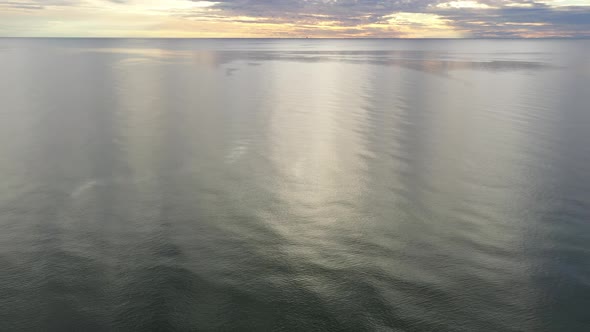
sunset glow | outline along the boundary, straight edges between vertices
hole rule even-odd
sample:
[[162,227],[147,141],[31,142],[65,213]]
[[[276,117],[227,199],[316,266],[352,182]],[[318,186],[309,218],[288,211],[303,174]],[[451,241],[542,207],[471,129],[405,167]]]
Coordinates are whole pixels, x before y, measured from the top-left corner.
[[463,37],[590,37],[590,0],[476,0],[404,2],[399,1],[319,0],[272,1],[239,0],[203,1],[180,0],[9,0],[0,2],[0,36],[103,37],[325,37],[380,37],[403,38],[438,37],[452,38]]

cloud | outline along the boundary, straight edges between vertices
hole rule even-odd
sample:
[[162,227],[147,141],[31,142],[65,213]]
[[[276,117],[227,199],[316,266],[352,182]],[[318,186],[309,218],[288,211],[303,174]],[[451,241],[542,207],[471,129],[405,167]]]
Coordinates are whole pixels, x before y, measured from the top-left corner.
[[202,12],[186,12],[182,14],[185,18],[201,19],[207,17],[239,17],[242,23],[288,23],[301,26],[328,23],[332,25],[356,30],[365,26],[401,24],[390,19],[394,15],[421,14],[425,22],[442,21],[467,35],[475,37],[492,36],[501,37],[531,35],[564,36],[590,36],[590,2],[585,6],[579,6],[586,0],[569,0],[536,2],[528,0],[454,0],[450,1],[430,0],[407,1],[403,0],[386,1],[382,0],[216,0],[213,11],[204,16]]
[[537,37],[561,36],[565,37],[569,36],[590,37],[590,7],[584,6],[563,6],[555,7],[545,4],[529,2],[521,2],[516,5],[513,1],[510,6],[500,6],[484,10],[472,8],[466,9],[436,7],[430,11],[448,18],[457,29],[467,31],[475,37],[517,37],[522,36]]
[[[7,10],[32,13],[19,15],[36,15],[40,21],[46,15],[47,20],[59,19],[69,11],[92,19],[96,24],[95,29],[111,29],[109,22],[123,16],[135,19],[134,32],[138,34],[137,25],[145,21],[145,26],[140,30],[149,35],[162,35],[179,33],[185,35],[192,33],[198,36],[199,31],[207,32],[208,36],[223,35],[274,36],[373,37],[544,37],[553,36],[576,37],[590,37],[590,0],[358,0],[131,0],[0,0],[0,28],[3,18],[13,18],[13,23],[18,25],[15,14],[2,14]],[[164,28],[178,31],[154,31],[150,34],[150,29]],[[48,14],[31,14],[34,12],[48,12]],[[68,18],[76,18],[72,13]],[[88,32],[80,31],[81,35]]]
[[100,0],[96,1],[80,0],[11,0],[3,1],[5,0],[0,0],[0,8],[5,7],[21,9],[44,9],[52,7],[60,7],[64,6],[77,7],[82,7],[87,6],[93,3],[106,2],[117,3],[121,4],[128,3],[130,0]]
[[0,1],[0,7],[5,7],[17,9],[34,10],[43,9],[44,7],[40,4],[35,2],[29,1]]

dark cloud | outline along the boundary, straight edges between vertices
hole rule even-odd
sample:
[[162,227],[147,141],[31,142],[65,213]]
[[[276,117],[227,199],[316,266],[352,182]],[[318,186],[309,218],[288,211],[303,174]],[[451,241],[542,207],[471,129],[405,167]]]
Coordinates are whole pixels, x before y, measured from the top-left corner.
[[[449,26],[466,36],[477,37],[559,36],[590,37],[590,6],[564,6],[556,7],[532,0],[208,0],[216,3],[211,7],[188,10],[181,9],[166,12],[170,15],[194,20],[231,21],[244,24],[255,23],[264,23],[291,24],[290,32],[297,36],[306,35],[363,36],[386,37],[404,37],[401,25],[421,24],[398,22],[391,24],[387,21],[397,13],[431,14],[436,15]],[[65,6],[95,8],[85,0],[0,0],[0,11],[7,8],[22,11],[40,10],[51,7]],[[470,3],[490,6],[488,8],[457,8],[447,4],[453,1],[463,1],[463,5]],[[124,4],[142,3],[138,0],[101,0],[112,3]],[[199,2],[203,0],[185,0],[189,2]],[[328,27],[338,27],[337,31]],[[419,28],[430,28],[426,25]]]
[[590,6],[551,7],[545,4],[531,3],[529,7],[502,7],[495,9],[435,9],[430,11],[452,20],[454,26],[463,30],[468,31],[475,37],[514,37],[529,33],[544,33],[545,35],[590,37]]
[[218,0],[214,8],[222,11],[224,15],[270,18],[282,21],[288,20],[295,21],[312,19],[318,21],[336,21],[346,26],[378,22],[385,16],[395,12],[416,11],[426,8],[431,4],[441,2],[436,0],[418,0],[414,1],[402,0],[385,1],[381,0]]
[[[454,1],[432,0],[421,0],[415,1],[401,0],[231,0],[217,0],[212,12],[208,13],[209,17],[246,16],[257,20],[241,20],[242,23],[254,22],[275,23],[293,23],[305,30],[305,26],[328,21],[349,29],[351,33],[356,32],[358,27],[371,23],[384,24],[391,14],[402,12],[435,14],[448,21],[450,25],[474,37],[508,37],[543,32],[548,35],[565,36],[581,36],[590,37],[590,6],[555,7],[529,0],[487,0],[471,1],[487,5],[492,8],[454,8],[450,6],[445,7],[437,5]],[[203,12],[196,13],[183,13],[184,17],[203,17]]]

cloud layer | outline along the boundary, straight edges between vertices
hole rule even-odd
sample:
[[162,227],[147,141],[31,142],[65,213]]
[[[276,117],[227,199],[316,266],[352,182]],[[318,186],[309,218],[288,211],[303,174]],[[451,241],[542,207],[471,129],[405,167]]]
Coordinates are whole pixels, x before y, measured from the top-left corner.
[[305,36],[324,37],[590,37],[590,0],[347,0],[128,0],[0,0],[0,35],[9,36],[31,35],[36,36],[102,36],[239,37],[301,37]]

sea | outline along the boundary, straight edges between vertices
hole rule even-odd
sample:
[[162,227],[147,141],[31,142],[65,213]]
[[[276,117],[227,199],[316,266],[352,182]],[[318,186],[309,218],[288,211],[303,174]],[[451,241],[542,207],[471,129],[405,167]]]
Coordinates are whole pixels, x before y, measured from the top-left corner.
[[0,40],[0,331],[462,331],[547,331],[590,332],[590,39],[150,39],[4,38]]

